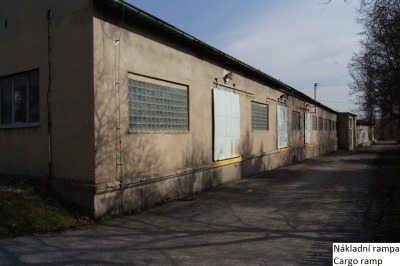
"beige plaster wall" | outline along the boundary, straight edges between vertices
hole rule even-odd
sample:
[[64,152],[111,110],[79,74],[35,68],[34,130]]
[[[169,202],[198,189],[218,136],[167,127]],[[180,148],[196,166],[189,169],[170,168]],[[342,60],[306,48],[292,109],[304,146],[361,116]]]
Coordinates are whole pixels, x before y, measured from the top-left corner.
[[[88,0],[58,1],[45,0],[35,1],[14,1],[0,0],[0,16],[1,20],[0,35],[0,76],[10,75],[29,70],[38,69],[40,82],[40,126],[35,128],[0,129],[0,172],[28,175],[48,176],[48,141],[47,92],[49,81],[48,54],[48,32],[50,36],[50,78],[51,82],[49,99],[51,103],[52,125],[51,142],[52,146],[53,178],[60,179],[75,180],[81,182],[94,182],[94,163],[93,152],[94,148],[93,119],[93,82],[92,1]],[[52,10],[53,15],[49,27],[47,15],[47,10]]]
[[[240,97],[241,127],[240,148],[244,161],[220,167],[213,162],[212,88],[216,77],[221,83],[225,67],[216,63],[198,58],[193,52],[127,23],[121,28],[121,22],[99,11],[95,15],[93,27],[94,35],[94,102],[96,177],[97,194],[95,200],[96,215],[102,215],[118,208],[120,199],[120,169],[117,165],[119,150],[119,140],[121,140],[122,162],[122,174],[124,185],[124,203],[126,209],[136,208],[164,198],[173,198],[180,195],[179,191],[187,193],[199,190],[212,184],[212,177],[219,182],[235,179],[271,169],[296,161],[331,152],[337,149],[337,137],[334,131],[311,132],[311,144],[304,144],[304,114],[307,109],[312,112],[311,104],[292,96],[287,97],[289,128],[289,148],[284,151],[277,151],[276,109],[281,92],[246,77],[241,73],[233,71],[233,80],[228,82],[227,86],[235,86]],[[152,83],[169,83],[188,88],[189,94],[189,131],[180,133],[129,133],[128,116],[128,79],[131,75],[137,78],[152,79]],[[251,131],[251,105],[252,101],[269,105],[269,131]],[[301,130],[295,133],[291,132],[291,110],[299,111],[301,115]],[[317,108],[317,116],[336,121],[336,114]]]

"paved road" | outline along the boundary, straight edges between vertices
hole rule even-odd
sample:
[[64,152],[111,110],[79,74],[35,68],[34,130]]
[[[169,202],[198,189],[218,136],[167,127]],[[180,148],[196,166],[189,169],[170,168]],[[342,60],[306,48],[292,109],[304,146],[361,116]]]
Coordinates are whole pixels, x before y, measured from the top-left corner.
[[234,182],[220,188],[197,194],[185,201],[172,202],[145,212],[127,217],[110,220],[92,228],[64,233],[59,235],[30,237],[0,240],[0,265],[22,265],[26,264],[47,265],[234,265],[331,265],[331,242],[399,242],[399,212],[395,190],[400,186],[391,183],[399,170],[400,160],[400,146],[384,143],[354,152],[341,152],[268,172],[255,177]]

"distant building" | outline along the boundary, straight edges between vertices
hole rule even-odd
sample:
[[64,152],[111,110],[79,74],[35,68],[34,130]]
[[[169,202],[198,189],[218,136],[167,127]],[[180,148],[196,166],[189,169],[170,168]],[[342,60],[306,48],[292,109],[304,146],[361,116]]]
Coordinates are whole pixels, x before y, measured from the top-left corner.
[[361,147],[369,146],[373,144],[376,138],[375,137],[375,125],[372,124],[364,120],[357,120],[356,125],[357,123],[357,145]]
[[[228,55],[163,21],[127,3],[116,0],[34,1],[16,1],[0,0],[1,35],[0,61],[0,173],[46,177],[51,185],[67,199],[82,207],[85,212],[94,217],[145,207],[162,200],[181,197],[190,193],[225,182],[249,176],[294,162],[332,152],[338,149],[338,131],[343,133],[347,142],[339,144],[346,148],[355,148],[355,115],[338,115],[335,111],[276,79]],[[341,118],[346,132],[339,131]]]
[[356,127],[357,115],[351,113],[345,112],[341,113],[338,113],[338,145],[339,149],[348,150],[352,150],[356,148],[357,146],[357,129]]

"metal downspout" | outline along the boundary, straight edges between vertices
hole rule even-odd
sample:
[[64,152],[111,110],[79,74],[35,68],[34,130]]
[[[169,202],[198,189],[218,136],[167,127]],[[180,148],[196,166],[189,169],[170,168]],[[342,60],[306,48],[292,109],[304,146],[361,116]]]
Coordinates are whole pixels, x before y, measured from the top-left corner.
[[51,29],[51,21],[53,17],[53,13],[52,10],[48,10],[47,13],[48,28],[46,29],[48,30],[47,35],[47,50],[48,76],[47,99],[47,105],[48,139],[48,176],[47,185],[50,185],[50,182],[53,176],[53,172],[52,151],[52,127],[51,104],[51,33],[50,35]]

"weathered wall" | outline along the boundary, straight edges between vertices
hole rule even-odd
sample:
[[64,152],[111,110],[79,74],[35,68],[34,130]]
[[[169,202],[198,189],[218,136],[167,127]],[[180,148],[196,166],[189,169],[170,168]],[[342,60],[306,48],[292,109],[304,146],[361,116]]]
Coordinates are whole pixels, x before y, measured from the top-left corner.
[[[0,0],[0,18],[2,19],[0,30],[0,76],[10,75],[31,70],[39,69],[40,82],[40,103],[46,103],[47,65],[47,22],[46,13],[43,8],[44,3],[38,4],[27,0],[25,4],[18,1],[12,1]],[[47,151],[46,104],[40,104],[40,117],[41,127],[23,128],[0,129],[0,173],[17,174],[24,174],[46,176],[48,169],[47,164],[48,160]]]
[[[284,93],[249,77],[244,73],[233,70],[233,80],[226,85],[236,86],[240,101],[240,113],[241,117],[239,151],[242,157],[233,161],[213,162],[213,107],[212,89],[216,77],[221,83],[225,68],[232,70],[210,58],[204,59],[189,47],[184,47],[127,22],[120,28],[122,21],[109,14],[93,9],[91,0],[79,0],[64,2],[44,0],[40,1],[19,3],[1,1],[1,15],[7,19],[7,27],[0,28],[1,36],[10,41],[0,47],[0,59],[9,65],[1,64],[0,77],[32,69],[40,69],[40,126],[35,128],[13,129],[0,129],[0,168],[2,172],[32,175],[48,176],[48,139],[47,99],[49,80],[48,57],[50,61],[51,144],[52,174],[51,179],[53,186],[67,198],[82,206],[90,214],[97,217],[118,210],[121,198],[120,178],[123,178],[123,204],[125,209],[139,208],[167,198],[174,198],[215,185],[268,170],[301,160],[337,150],[337,139],[335,131],[325,129],[311,130],[311,143],[305,143],[304,126],[304,115],[306,111],[325,120],[336,121],[336,114],[306,102],[289,93]],[[147,80],[161,85],[166,83],[187,89],[189,106],[189,131],[177,133],[129,133],[128,77]],[[269,112],[269,131],[256,131],[251,129],[251,102],[267,104]],[[288,113],[288,147],[277,150],[277,104],[286,104]],[[292,131],[292,111],[300,112],[300,130]],[[47,10],[52,10],[53,16],[49,24],[47,18]],[[50,36],[50,55],[47,45]]]
[[357,145],[361,147],[369,146],[373,144],[374,140],[374,126],[362,123],[357,123]]
[[[61,185],[56,185],[62,181],[86,183],[94,183],[94,159],[93,152],[94,148],[93,93],[93,18],[92,0],[54,1],[50,0],[30,1],[14,1],[0,0],[0,16],[1,20],[0,35],[0,76],[10,75],[29,70],[39,69],[40,105],[40,126],[31,128],[20,128],[0,129],[0,173],[41,176],[47,178],[49,174],[49,157],[48,110],[47,106],[48,100],[51,105],[51,156],[53,173],[52,178],[53,183],[66,197],[74,197],[76,190],[67,190]],[[82,200],[82,204],[93,209],[93,198],[91,202]],[[47,10],[51,10],[53,15],[49,22]],[[48,92],[50,79],[50,94]]]
[[348,113],[339,113],[338,116],[338,145],[339,149],[348,150],[352,150],[356,148],[357,146],[357,134],[356,121],[357,123],[356,115]]
[[[94,24],[94,63],[96,174],[97,193],[95,202],[97,215],[102,215],[113,210],[117,210],[120,203],[120,169],[117,165],[119,138],[120,133],[123,168],[124,198],[125,209],[139,208],[167,198],[175,198],[213,185],[251,175],[297,161],[337,150],[337,136],[333,130],[311,132],[311,143],[304,144],[304,114],[306,110],[313,111],[311,105],[291,95],[287,95],[286,103],[288,110],[289,147],[281,151],[277,150],[276,114],[278,99],[283,93],[246,77],[242,73],[233,72],[233,81],[229,81],[226,85],[237,87],[240,98],[241,127],[240,132],[240,153],[243,157],[242,162],[222,164],[213,162],[213,120],[212,87],[216,77],[221,83],[225,67],[215,62],[198,58],[194,52],[130,24],[126,23],[120,28],[121,22],[98,10],[95,15]],[[128,118],[128,77],[145,80],[150,78],[153,83],[162,84],[166,82],[186,87],[189,93],[189,131],[181,133],[129,133]],[[269,131],[251,131],[251,105],[252,101],[269,105]],[[301,113],[301,131],[291,132],[291,117],[292,109]],[[314,108],[319,116],[336,121],[336,114],[318,108]]]

